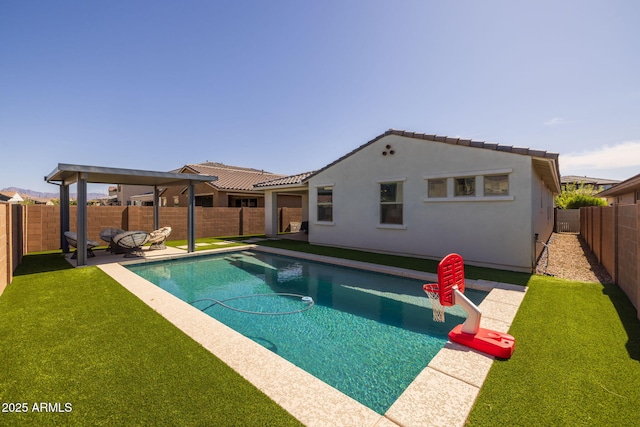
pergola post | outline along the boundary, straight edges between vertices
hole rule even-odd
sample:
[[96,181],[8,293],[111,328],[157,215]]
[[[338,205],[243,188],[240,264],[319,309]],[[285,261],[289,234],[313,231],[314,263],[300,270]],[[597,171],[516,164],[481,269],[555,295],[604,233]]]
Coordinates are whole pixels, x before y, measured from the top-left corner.
[[70,208],[69,185],[63,182],[60,186],[60,246],[63,253],[69,253],[69,246],[67,241],[64,235],[64,233],[70,229]]
[[188,248],[188,252],[195,252],[195,186],[193,182],[194,181],[190,181],[188,191],[188,228],[187,232]]
[[87,174],[80,172],[77,179],[77,203],[78,201],[77,210],[77,245],[76,249],[77,259],[77,266],[81,266],[86,265],[87,251],[87,195]]
[[160,227],[159,211],[160,207],[160,203],[159,190],[157,185],[154,186],[153,195],[154,219],[154,230],[158,230]]

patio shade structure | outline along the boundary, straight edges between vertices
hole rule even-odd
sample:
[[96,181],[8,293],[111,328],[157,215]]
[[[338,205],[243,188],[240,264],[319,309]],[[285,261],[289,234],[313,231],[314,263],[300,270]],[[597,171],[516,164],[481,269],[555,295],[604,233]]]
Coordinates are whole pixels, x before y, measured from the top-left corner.
[[[77,219],[77,232],[78,242],[85,242],[87,238],[87,183],[138,185],[154,186],[154,229],[159,228],[159,187],[182,186],[187,186],[189,190],[188,223],[188,251],[192,253],[195,249],[195,185],[205,182],[209,182],[217,180],[216,176],[128,169],[68,164],[59,163],[57,167],[45,177],[45,181],[60,186],[60,203],[61,207],[60,230],[60,237],[61,247],[65,253],[69,249],[63,233],[69,230],[70,214],[69,202],[70,198],[69,186],[77,182],[77,198],[78,202]],[[86,265],[86,250],[77,250],[77,266]]]

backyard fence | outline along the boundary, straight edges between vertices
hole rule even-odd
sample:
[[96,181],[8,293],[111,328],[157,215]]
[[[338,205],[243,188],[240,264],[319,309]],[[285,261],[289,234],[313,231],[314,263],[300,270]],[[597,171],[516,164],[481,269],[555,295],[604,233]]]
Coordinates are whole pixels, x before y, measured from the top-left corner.
[[[12,280],[14,270],[21,262],[24,253],[61,249],[60,206],[20,205],[0,202],[0,294]],[[196,238],[236,236],[265,233],[265,208],[195,207],[195,224]],[[150,232],[154,227],[154,211],[152,206],[87,206],[87,238],[100,242],[99,232],[105,228],[119,228],[125,230],[142,230]],[[169,226],[173,229],[169,240],[186,240],[188,228],[188,207],[161,207],[159,211],[160,227]],[[291,232],[291,224],[299,224],[302,220],[302,208],[283,207],[278,209],[279,232]],[[70,231],[76,231],[77,217],[77,206],[70,206]]]
[[580,232],[580,209],[555,209],[555,232],[565,232],[576,233]]
[[638,316],[640,320],[640,204],[632,205],[618,205],[603,207],[589,207],[581,208],[580,233],[599,261],[611,276],[613,280],[626,294],[638,312]]
[[0,295],[8,284],[12,282],[13,272],[17,266],[21,263],[24,252],[23,236],[24,210],[24,206],[0,202]]

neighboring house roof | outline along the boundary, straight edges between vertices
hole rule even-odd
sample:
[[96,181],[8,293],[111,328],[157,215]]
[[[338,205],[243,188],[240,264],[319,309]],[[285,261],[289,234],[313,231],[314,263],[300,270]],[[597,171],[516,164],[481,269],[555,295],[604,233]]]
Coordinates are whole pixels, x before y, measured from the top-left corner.
[[615,180],[582,176],[567,175],[561,177],[561,184],[568,184],[572,183],[579,184],[581,183],[594,185],[595,186],[599,186],[614,185],[619,183],[622,181]]
[[16,193],[7,201],[10,202],[10,203],[13,202],[19,203],[17,202],[23,202],[24,200],[20,195],[18,192],[14,192]]
[[[542,150],[537,150],[528,148],[511,146],[468,139],[457,138],[405,131],[401,130],[390,129],[382,134],[355,149],[322,168],[316,171],[287,177],[292,181],[295,179],[301,179],[299,183],[304,183],[310,178],[331,167],[377,141],[389,135],[393,135],[417,139],[490,150],[498,151],[530,156],[533,158],[534,166],[537,169],[548,186],[558,193],[560,193],[560,174],[558,162],[559,154]],[[289,185],[293,182],[283,182],[282,184],[268,183],[261,183],[260,187]]]
[[629,193],[635,191],[640,190],[640,174],[639,174],[617,184],[612,187],[597,194],[598,197],[613,197]]
[[315,171],[311,171],[293,175],[287,176],[280,178],[273,179],[268,181],[261,182],[253,186],[256,188],[261,188],[272,187],[279,186],[277,187],[286,186],[293,186],[302,184],[308,177],[315,173]]
[[31,196],[27,194],[21,194],[14,191],[10,192],[2,191],[0,194],[0,201],[6,201],[10,203],[18,203],[26,201],[30,201],[39,204],[47,204],[52,199],[46,198]]
[[255,191],[254,185],[265,181],[284,178],[284,175],[270,173],[263,170],[226,165],[221,163],[205,162],[205,163],[185,165],[182,169],[183,172],[187,170],[197,174],[210,175],[217,176],[219,180],[208,183],[213,187],[219,190],[251,191]]

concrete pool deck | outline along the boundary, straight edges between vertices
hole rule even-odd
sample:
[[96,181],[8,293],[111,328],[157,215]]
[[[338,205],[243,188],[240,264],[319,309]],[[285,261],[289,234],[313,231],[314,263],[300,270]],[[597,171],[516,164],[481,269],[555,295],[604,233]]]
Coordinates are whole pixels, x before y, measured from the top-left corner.
[[[463,426],[495,358],[449,341],[409,386],[383,416],[377,413],[253,341],[151,283],[125,268],[123,264],[135,263],[240,250],[251,250],[292,256],[422,280],[426,283],[438,281],[435,274],[271,248],[250,245],[246,246],[204,251],[188,254],[183,250],[172,248],[160,251],[145,251],[144,257],[132,260],[116,256],[102,256],[86,259],[90,265],[96,265],[148,305],[224,362],[307,426],[367,426],[374,427]],[[483,314],[481,326],[503,332],[507,332],[526,293],[526,287],[483,281],[466,280],[466,287],[488,291],[488,295],[480,305]]]

